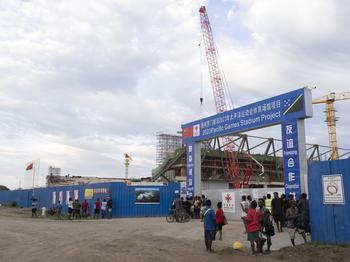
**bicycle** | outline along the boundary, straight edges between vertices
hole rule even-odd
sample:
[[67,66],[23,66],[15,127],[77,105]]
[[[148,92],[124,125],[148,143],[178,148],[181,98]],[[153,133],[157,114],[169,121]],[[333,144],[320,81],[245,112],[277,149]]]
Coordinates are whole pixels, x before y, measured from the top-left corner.
[[171,223],[175,221],[180,223],[189,222],[191,220],[191,216],[183,210],[179,210],[177,213],[175,209],[169,209],[169,214],[170,215],[166,216],[166,221],[169,223]]

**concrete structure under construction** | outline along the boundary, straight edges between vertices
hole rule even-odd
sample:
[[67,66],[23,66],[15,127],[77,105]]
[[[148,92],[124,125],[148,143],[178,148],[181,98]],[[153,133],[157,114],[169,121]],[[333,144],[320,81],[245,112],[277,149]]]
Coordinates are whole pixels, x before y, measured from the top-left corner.
[[[254,188],[269,187],[284,187],[283,176],[283,166],[281,153],[282,147],[280,139],[250,136],[243,134],[234,137],[233,141],[235,148],[235,157],[238,164],[240,187],[250,187]],[[232,179],[227,170],[228,155],[220,144],[218,139],[215,141],[204,141],[202,145],[202,151],[201,156],[202,162],[201,166],[202,190],[213,189],[224,189],[232,188]],[[162,163],[152,171],[152,180],[165,179],[164,180],[186,182],[186,149],[183,147],[178,149],[172,154],[168,154]],[[308,163],[318,162],[323,158],[329,159],[330,148],[326,146],[314,144],[307,144],[307,159]],[[250,165],[252,173],[247,184],[244,183],[245,172]],[[341,156],[344,158],[350,154],[350,150],[342,148]],[[262,175],[261,164],[265,168]],[[256,163],[252,158],[256,159]]]
[[[283,170],[281,157],[277,157],[262,155],[253,155],[257,160],[265,166],[265,174],[259,177],[260,170],[260,166],[248,159],[242,154],[238,154],[237,158],[240,168],[240,181],[243,181],[245,166],[249,163],[253,168],[253,174],[250,179],[249,186],[246,187],[283,187]],[[225,165],[227,159],[223,152],[212,150],[208,150],[202,149],[202,185],[203,189],[233,188],[231,178],[227,173]],[[182,148],[175,151],[174,156],[170,156],[165,160],[161,166],[153,170],[153,178],[160,177],[159,175],[162,171],[167,170],[162,174],[165,178],[171,181],[186,181],[186,157],[185,150]]]
[[99,183],[114,182],[125,182],[128,180],[121,178],[110,178],[90,177],[78,176],[74,176],[66,175],[68,176],[52,175],[48,175],[46,178],[46,186],[49,187],[56,186],[77,185],[82,185]]
[[182,147],[182,136],[169,134],[166,134],[162,132],[160,132],[156,134],[156,141],[157,139],[156,148],[156,165],[157,167],[163,163],[167,156],[173,154],[175,150]]

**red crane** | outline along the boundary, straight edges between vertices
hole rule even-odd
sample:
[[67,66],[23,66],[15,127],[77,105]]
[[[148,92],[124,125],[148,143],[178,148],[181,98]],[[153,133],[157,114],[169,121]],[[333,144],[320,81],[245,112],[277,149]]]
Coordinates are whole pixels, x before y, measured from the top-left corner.
[[[203,39],[207,60],[215,104],[217,113],[221,113],[227,111],[228,108],[227,103],[227,99],[225,93],[225,82],[222,75],[218,60],[218,56],[209,19],[206,10],[205,6],[201,6],[199,10],[200,16],[201,27]],[[239,177],[239,167],[234,146],[230,137],[223,137],[221,140],[223,144],[227,161],[226,160],[226,165],[229,173],[232,178],[234,188],[240,188]]]

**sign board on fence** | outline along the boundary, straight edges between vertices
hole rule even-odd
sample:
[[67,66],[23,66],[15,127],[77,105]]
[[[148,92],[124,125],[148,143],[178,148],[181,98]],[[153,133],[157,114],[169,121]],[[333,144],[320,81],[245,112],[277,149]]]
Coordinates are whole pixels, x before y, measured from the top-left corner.
[[160,204],[160,189],[158,188],[135,188],[135,204]]
[[258,189],[253,189],[252,191],[252,195],[253,199],[258,199],[259,198],[259,194]]
[[62,205],[63,202],[63,191],[60,191],[59,194],[59,200]]
[[55,205],[56,203],[56,193],[54,190],[52,197],[52,204]]
[[222,204],[223,210],[224,212],[235,213],[235,197],[234,192],[222,192]]
[[66,192],[66,204],[70,203],[69,202],[70,195],[70,191],[68,189]]
[[84,194],[84,198],[87,199],[92,199],[94,194],[94,190],[90,188],[86,188]]
[[74,200],[78,199],[79,195],[79,190],[74,190]]
[[323,203],[326,204],[345,204],[343,181],[342,174],[335,174],[333,175],[323,175],[322,177],[323,193]]

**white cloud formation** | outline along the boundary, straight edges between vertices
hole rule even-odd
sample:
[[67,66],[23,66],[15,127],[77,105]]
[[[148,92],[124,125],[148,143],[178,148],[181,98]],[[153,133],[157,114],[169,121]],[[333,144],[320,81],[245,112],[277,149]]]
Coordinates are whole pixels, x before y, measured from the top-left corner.
[[[41,158],[41,173],[46,173],[49,165],[60,166],[65,174],[123,177],[123,152],[129,152],[134,159],[130,167],[131,176],[149,175],[155,163],[155,132],[162,130],[173,133],[179,130],[181,124],[215,111],[205,63],[201,63],[199,45],[200,37],[198,8],[201,1],[175,0],[149,0],[140,2],[135,0],[69,1],[21,0],[5,0],[0,2],[0,129],[0,183],[15,188],[27,162],[37,158]],[[315,97],[331,91],[339,92],[349,90],[349,36],[346,29],[349,22],[349,4],[345,1],[290,1],[241,0],[237,1],[207,1],[214,34],[235,105],[242,105],[306,85],[316,85]],[[310,125],[309,137],[312,142],[324,143],[326,135],[321,106],[316,109],[315,118],[309,121]],[[347,127],[350,123],[344,114],[350,107],[348,102],[339,102],[340,127]],[[343,146],[350,146],[346,128],[339,128],[338,133]],[[203,74],[204,111],[199,105],[201,88],[200,70]]]

